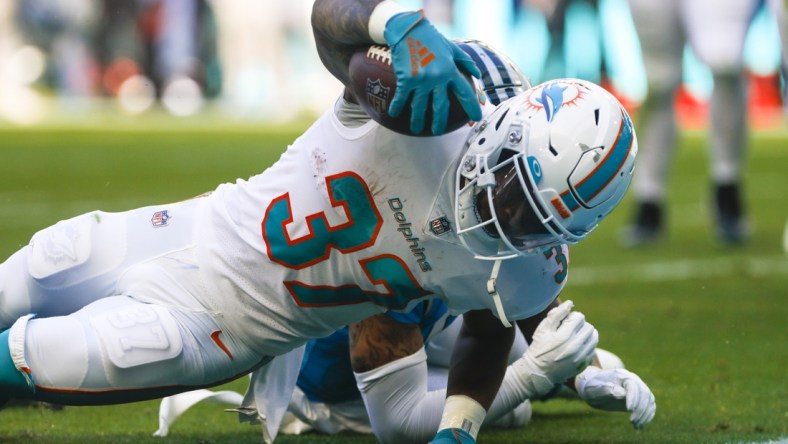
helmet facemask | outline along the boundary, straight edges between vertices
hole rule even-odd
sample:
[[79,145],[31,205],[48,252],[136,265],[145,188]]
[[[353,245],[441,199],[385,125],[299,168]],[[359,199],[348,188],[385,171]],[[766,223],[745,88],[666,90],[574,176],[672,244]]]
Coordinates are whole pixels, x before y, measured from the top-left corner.
[[[525,165],[525,150],[516,148],[520,144],[524,143],[523,126],[518,124],[509,129],[506,143],[514,146],[501,149],[499,158],[494,162],[490,155],[478,154],[471,158],[467,156],[458,172],[457,183],[458,203],[456,216],[458,221],[472,220],[471,225],[461,223],[458,232],[462,241],[478,258],[487,260],[506,259],[528,254],[536,254],[548,247],[565,243],[575,243],[584,237],[582,233],[570,233],[554,221],[554,217],[539,194],[534,192],[537,188],[529,170]],[[491,251],[489,238],[498,239],[497,251]],[[468,214],[468,204],[472,207],[473,215]]]

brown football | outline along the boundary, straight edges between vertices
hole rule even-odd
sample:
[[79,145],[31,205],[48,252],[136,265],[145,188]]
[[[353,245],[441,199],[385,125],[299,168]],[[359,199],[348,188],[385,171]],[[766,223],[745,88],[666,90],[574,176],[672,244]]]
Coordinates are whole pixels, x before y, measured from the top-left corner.
[[[390,130],[406,135],[419,136],[431,136],[432,112],[431,98],[425,118],[424,130],[416,135],[410,131],[411,106],[407,103],[399,116],[393,117],[388,114],[388,109],[396,91],[396,79],[391,62],[390,48],[386,46],[374,45],[358,51],[351,58],[349,69],[351,91],[360,105],[370,116],[374,120]],[[450,108],[445,132],[449,132],[457,129],[468,122],[469,118],[454,94],[450,94]],[[466,75],[470,82],[470,77]]]

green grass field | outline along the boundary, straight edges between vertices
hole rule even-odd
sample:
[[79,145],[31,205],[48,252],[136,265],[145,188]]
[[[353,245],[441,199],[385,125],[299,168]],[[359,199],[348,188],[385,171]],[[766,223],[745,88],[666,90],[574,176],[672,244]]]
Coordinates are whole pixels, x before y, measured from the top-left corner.
[[[788,439],[788,384],[784,373],[788,365],[788,257],[783,249],[783,234],[788,218],[788,132],[752,134],[745,188],[754,227],[753,241],[741,248],[721,247],[715,240],[711,223],[706,155],[702,134],[686,134],[671,180],[668,236],[662,244],[637,251],[619,248],[619,234],[631,214],[629,198],[588,240],[573,249],[568,286],[562,297],[572,300],[600,332],[600,346],[617,352],[652,388],[658,404],[656,419],[642,433],[631,430],[626,414],[601,412],[571,400],[535,404],[533,421],[527,428],[515,431],[483,430],[478,443],[744,443]],[[225,128],[212,124],[169,129],[164,124],[144,128],[128,127],[0,129],[0,258],[5,258],[28,241],[34,232],[65,218],[96,209],[114,211],[184,199],[214,188],[217,184],[253,175],[273,162],[300,128]],[[164,439],[150,436],[157,427],[158,402],[153,401],[120,406],[67,408],[58,412],[38,407],[15,407],[0,411],[0,443],[76,443],[262,443],[259,427],[239,424],[235,415],[221,411],[225,407],[208,403],[188,412]],[[300,437],[281,437],[280,443],[372,443],[374,438],[361,436],[324,437],[308,435]],[[237,381],[227,387],[243,392],[245,381]]]

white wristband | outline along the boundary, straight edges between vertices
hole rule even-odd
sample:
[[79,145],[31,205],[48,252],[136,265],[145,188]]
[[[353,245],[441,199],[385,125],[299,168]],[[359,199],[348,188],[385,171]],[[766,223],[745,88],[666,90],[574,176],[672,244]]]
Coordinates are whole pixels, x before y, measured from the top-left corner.
[[374,42],[380,44],[386,44],[386,41],[384,37],[384,31],[388,20],[397,14],[410,11],[395,1],[391,0],[382,0],[375,8],[370,16],[368,24],[369,35]]
[[453,428],[458,428],[464,430],[472,436],[475,441],[478,434],[480,427],[483,422],[487,412],[480,403],[470,397],[463,395],[452,395],[446,398],[442,418],[438,430]]

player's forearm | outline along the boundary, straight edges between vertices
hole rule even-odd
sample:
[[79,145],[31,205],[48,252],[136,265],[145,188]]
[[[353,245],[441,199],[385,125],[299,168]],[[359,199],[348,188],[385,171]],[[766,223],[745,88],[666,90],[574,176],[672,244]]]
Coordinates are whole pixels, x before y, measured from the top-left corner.
[[[489,316],[495,324],[489,329],[485,326],[480,329],[475,327],[480,324],[472,322],[471,314],[476,312],[465,313],[463,326],[454,348],[452,359],[447,391],[447,396],[458,395],[468,396],[479,402],[486,410],[492,404],[506,371],[509,352],[514,338],[514,329],[505,329],[495,317]],[[491,322],[487,319],[485,323]]]
[[383,0],[316,0],[313,7],[312,16],[312,24],[314,31],[334,41],[350,45],[360,45],[372,42],[369,32],[369,20],[375,8]]
[[522,332],[526,342],[530,344],[533,339],[533,335],[541,320],[545,318],[547,314],[551,309],[556,307],[561,304],[560,298],[556,297],[554,301],[549,305],[540,313],[529,318],[517,321],[518,328]]
[[319,57],[328,70],[344,84],[348,84],[347,68],[350,58],[357,47],[374,43],[369,31],[370,18],[375,8],[383,0],[315,0],[311,16],[313,32]]
[[312,26],[319,57],[329,71],[343,83],[348,84],[347,67],[352,54],[358,47],[382,42],[382,34],[385,23],[389,17],[403,8],[392,0],[315,0],[312,11]]
[[463,325],[453,350],[446,398],[436,440],[460,435],[474,442],[481,426],[497,393],[505,373],[508,356],[515,335],[513,328],[506,328],[487,310],[464,313]]

